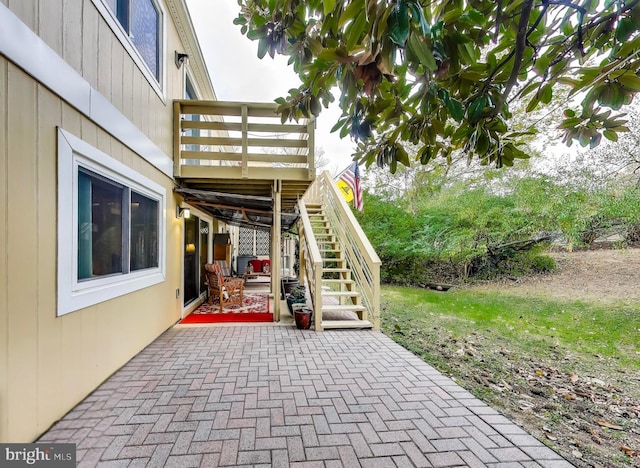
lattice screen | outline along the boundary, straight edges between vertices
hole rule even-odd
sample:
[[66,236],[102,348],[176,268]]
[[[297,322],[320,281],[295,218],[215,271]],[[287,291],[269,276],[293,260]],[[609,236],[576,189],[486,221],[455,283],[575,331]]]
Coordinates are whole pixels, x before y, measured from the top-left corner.
[[254,255],[254,230],[246,228],[241,227],[239,230],[239,238],[238,255],[245,256],[249,256]]
[[255,255],[270,255],[270,233],[265,231],[255,231],[256,235],[256,251]]
[[241,227],[239,231],[239,238],[238,255],[243,256],[249,256],[253,255],[258,256],[266,256],[270,255],[270,233],[266,231],[256,230]]

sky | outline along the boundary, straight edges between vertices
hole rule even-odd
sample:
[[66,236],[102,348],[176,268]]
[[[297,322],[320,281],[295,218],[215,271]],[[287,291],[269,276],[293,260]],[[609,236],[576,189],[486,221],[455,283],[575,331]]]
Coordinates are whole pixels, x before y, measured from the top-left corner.
[[[261,61],[257,56],[257,41],[251,41],[240,33],[240,27],[233,24],[233,20],[240,11],[236,0],[187,0],[191,16],[218,101],[273,102],[276,98],[287,96],[289,89],[298,87],[299,81],[292,67],[287,65],[288,57],[277,56],[273,60],[268,55]],[[329,132],[341,114],[336,103],[328,109],[324,109],[317,121],[315,138],[316,148],[324,150],[328,164],[324,169],[328,170],[335,176],[350,164],[355,144],[348,136],[344,139],[340,139],[339,134]]]

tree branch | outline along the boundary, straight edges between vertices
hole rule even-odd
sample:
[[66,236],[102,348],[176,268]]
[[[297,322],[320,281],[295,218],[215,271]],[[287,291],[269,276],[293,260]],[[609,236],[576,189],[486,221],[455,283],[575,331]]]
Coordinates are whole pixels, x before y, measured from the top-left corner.
[[504,90],[495,106],[487,117],[494,117],[499,114],[504,104],[517,80],[527,44],[527,37],[530,33],[530,29],[527,28],[531,14],[534,0],[526,0],[523,5],[520,15],[516,40],[514,48],[496,67],[489,76],[483,87],[482,95],[486,91],[497,72],[513,58],[514,61],[512,70]]

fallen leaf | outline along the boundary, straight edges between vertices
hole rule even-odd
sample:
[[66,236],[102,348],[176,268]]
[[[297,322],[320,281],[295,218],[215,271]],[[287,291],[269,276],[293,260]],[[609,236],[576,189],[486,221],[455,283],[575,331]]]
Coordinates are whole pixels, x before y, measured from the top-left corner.
[[639,452],[628,447],[629,446],[622,445],[620,448],[620,450],[624,451],[626,455],[631,456],[629,457],[638,456],[639,454]]
[[544,374],[543,370],[537,369],[535,370],[535,374],[539,376],[543,376]]
[[624,428],[620,426],[610,422],[602,420],[598,420],[600,421],[596,421],[598,425],[612,429],[617,430],[624,430]]
[[573,450],[572,453],[576,458],[582,458],[582,454],[581,452],[577,450]]
[[577,398],[575,394],[566,394],[565,396],[564,394],[564,399],[568,401],[575,400]]
[[548,439],[552,441],[556,441],[558,440],[557,437],[552,435],[553,434],[545,433],[545,435]]
[[501,380],[499,385],[509,390],[513,389],[512,388],[512,386],[504,380]]
[[571,372],[569,378],[570,376],[570,380],[574,385],[579,379],[578,375],[573,372]]

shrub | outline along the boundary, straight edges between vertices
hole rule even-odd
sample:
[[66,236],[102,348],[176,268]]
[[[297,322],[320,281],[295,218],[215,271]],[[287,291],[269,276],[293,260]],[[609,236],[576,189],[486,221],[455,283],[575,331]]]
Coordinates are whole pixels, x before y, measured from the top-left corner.
[[428,282],[463,280],[474,277],[493,278],[503,275],[519,275],[551,271],[556,267],[553,259],[541,254],[542,248],[537,247],[527,252],[505,249],[511,242],[536,238],[543,233],[552,233],[566,240],[569,249],[592,242],[604,232],[614,227],[627,235],[627,242],[640,238],[640,187],[622,188],[618,186],[591,188],[556,182],[547,177],[541,176],[485,182],[479,186],[473,180],[459,182],[442,187],[439,191],[431,190],[411,205],[411,214],[403,208],[397,197],[391,200],[365,193],[365,212],[356,214],[382,261],[381,278],[383,282],[401,284],[417,284]]

